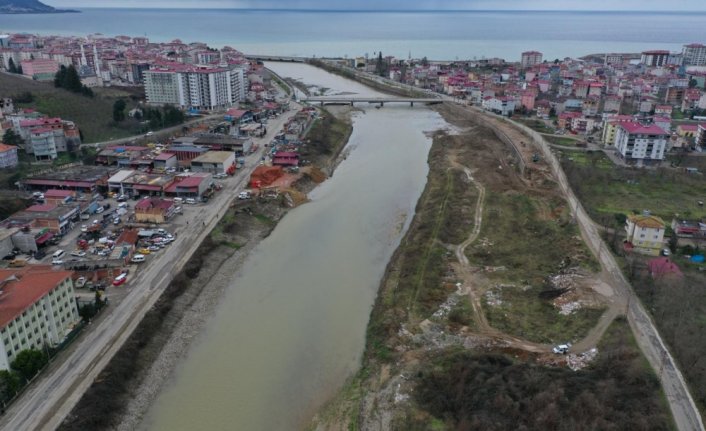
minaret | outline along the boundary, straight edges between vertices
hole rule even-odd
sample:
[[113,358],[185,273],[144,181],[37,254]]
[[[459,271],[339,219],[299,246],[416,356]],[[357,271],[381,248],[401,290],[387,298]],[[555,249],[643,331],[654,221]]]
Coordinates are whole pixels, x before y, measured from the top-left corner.
[[96,75],[99,77],[101,76],[101,72],[100,70],[101,64],[98,55],[97,49],[97,45],[95,42],[93,45],[94,63]]
[[86,58],[83,44],[80,45],[81,57],[81,66],[87,66],[87,60]]

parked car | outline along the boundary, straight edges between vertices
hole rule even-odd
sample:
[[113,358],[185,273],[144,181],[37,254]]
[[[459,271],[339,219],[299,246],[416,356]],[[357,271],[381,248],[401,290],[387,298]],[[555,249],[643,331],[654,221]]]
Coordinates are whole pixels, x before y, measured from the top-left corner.
[[144,255],[142,254],[136,254],[131,258],[131,262],[136,263],[140,263],[145,261],[146,259]]
[[87,281],[85,277],[81,276],[76,281],[75,286],[79,288],[83,287],[86,283],[86,281]]
[[146,255],[150,254],[150,252],[149,248],[146,248],[144,247],[137,250],[137,252],[141,254]]
[[554,354],[564,354],[564,355],[568,353],[571,346],[571,345],[572,344],[569,343],[565,344],[561,344],[556,346],[552,349]]
[[86,255],[87,254],[83,251],[76,250],[71,253],[71,256],[78,257],[85,257]]
[[117,225],[121,223],[121,219],[119,218],[114,218],[113,223],[115,225]]
[[39,260],[43,259],[46,255],[46,252],[43,250],[39,250],[34,253],[34,259]]
[[105,210],[105,208],[101,206],[97,208],[95,212],[97,214],[103,213]]
[[52,261],[52,265],[63,265],[64,263],[64,261],[60,259],[53,259]]
[[664,248],[662,251],[662,255],[665,256],[670,256],[671,254],[671,250],[668,248]]
[[197,203],[195,199],[193,198],[187,198],[186,200],[185,198],[185,203],[188,204],[193,205]]
[[116,277],[112,282],[113,286],[117,286],[121,285],[125,283],[127,279],[127,273],[122,273]]
[[152,252],[155,252],[160,250],[160,247],[159,247],[155,245],[152,245],[147,248]]
[[238,199],[242,200],[246,200],[251,198],[251,193],[248,191],[243,191],[239,193],[238,198]]

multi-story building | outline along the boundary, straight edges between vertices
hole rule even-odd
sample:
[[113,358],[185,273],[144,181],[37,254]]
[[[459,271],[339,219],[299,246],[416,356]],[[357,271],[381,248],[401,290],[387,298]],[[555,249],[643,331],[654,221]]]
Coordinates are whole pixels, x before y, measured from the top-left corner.
[[706,65],[706,45],[701,44],[697,43],[691,43],[693,44],[684,45],[682,52],[682,61],[685,66],[693,65],[694,66],[702,66]]
[[521,53],[521,67],[525,68],[542,63],[542,57],[543,57],[542,53],[535,51],[529,51]]
[[615,146],[620,155],[625,159],[632,160],[662,160],[666,149],[669,133],[658,126],[654,124],[646,125],[636,122],[625,122],[619,124],[616,131],[615,140]]
[[487,97],[483,100],[482,105],[483,109],[491,111],[504,116],[508,116],[511,115],[515,108],[515,99],[505,96],[500,97]]
[[8,145],[0,143],[0,169],[5,168],[11,168],[17,166],[18,163],[17,148],[16,146]]
[[625,228],[627,235],[627,242],[632,245],[632,250],[638,253],[655,256],[659,255],[662,248],[665,230],[665,223],[661,218],[649,215],[632,215],[627,218]]
[[670,54],[670,52],[665,50],[651,50],[642,52],[640,62],[645,65],[649,67],[659,67],[667,65]]
[[70,332],[79,319],[78,311],[74,295],[72,272],[55,270],[48,266],[28,266],[23,268],[13,269],[0,269],[0,342],[0,369],[8,370],[13,360],[20,351],[28,349],[40,350],[58,345]]
[[239,68],[228,68],[169,64],[165,67],[160,67],[143,72],[145,91],[148,103],[155,104],[172,104],[179,107],[209,110],[231,106],[245,98],[245,76],[243,70]]
[[26,60],[21,62],[22,70],[23,74],[33,79],[42,81],[53,80],[56,74],[59,69],[59,65],[56,61],[48,59],[34,59],[32,60]]

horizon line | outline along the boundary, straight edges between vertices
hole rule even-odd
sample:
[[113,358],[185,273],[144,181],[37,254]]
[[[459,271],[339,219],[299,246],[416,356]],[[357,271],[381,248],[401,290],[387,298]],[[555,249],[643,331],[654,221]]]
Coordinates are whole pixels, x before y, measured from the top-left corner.
[[170,7],[150,6],[146,7],[138,6],[108,6],[104,7],[86,6],[63,6],[62,8],[72,8],[80,10],[85,9],[142,9],[165,10],[228,10],[251,11],[270,11],[293,12],[370,12],[381,13],[404,12],[410,13],[421,12],[518,12],[522,13],[533,12],[556,12],[560,13],[564,12],[575,13],[647,13],[680,14],[695,13],[706,14],[706,10],[613,10],[599,9],[591,10],[553,9],[352,9],[308,8],[254,8],[232,7]]

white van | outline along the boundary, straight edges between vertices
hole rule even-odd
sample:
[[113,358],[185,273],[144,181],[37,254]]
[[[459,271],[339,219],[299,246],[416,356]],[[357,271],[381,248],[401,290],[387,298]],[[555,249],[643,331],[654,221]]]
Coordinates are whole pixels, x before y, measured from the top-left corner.
[[185,201],[186,204],[196,204],[196,200],[193,198],[187,198]]
[[52,254],[52,258],[55,260],[58,260],[62,258],[65,254],[65,253],[63,250],[59,249]]
[[131,262],[136,263],[140,263],[145,261],[145,256],[141,254],[137,254],[132,257]]

